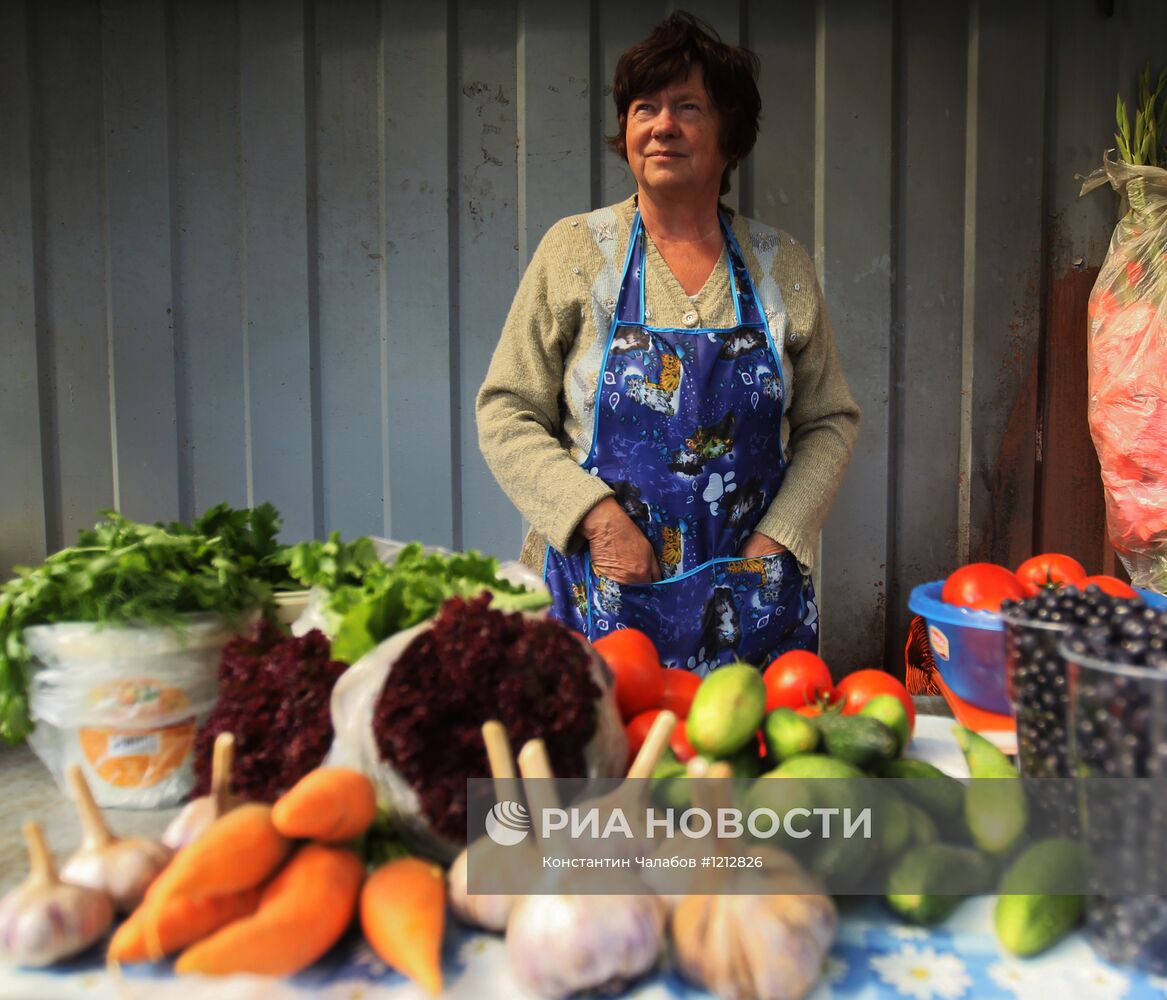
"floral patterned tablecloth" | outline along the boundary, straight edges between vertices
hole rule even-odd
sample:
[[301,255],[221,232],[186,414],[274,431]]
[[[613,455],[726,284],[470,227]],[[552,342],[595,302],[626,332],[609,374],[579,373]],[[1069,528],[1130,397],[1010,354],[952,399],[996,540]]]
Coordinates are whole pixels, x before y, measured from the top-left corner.
[[[968,900],[941,928],[923,929],[901,925],[875,901],[857,901],[846,913],[822,982],[810,1000],[869,1000],[873,998],[911,998],[915,1000],[1140,1000],[1147,997],[1167,1000],[1167,979],[1109,965],[1097,957],[1081,934],[1076,934],[1043,956],[1022,961],[1001,952],[991,931],[992,897]],[[53,972],[0,972],[0,996],[9,1000],[155,1000],[199,1000],[212,997],[217,1000],[423,1000],[425,993],[385,967],[355,935],[306,973],[281,981],[247,975],[214,979],[172,976],[169,963],[125,969],[120,978],[105,970],[98,955],[84,957]],[[446,995],[457,1000],[526,1000],[527,996],[510,975],[503,938],[463,931],[453,926],[447,936],[445,952]],[[624,996],[638,1000],[707,1000],[709,994],[693,988],[666,970],[630,989]]]

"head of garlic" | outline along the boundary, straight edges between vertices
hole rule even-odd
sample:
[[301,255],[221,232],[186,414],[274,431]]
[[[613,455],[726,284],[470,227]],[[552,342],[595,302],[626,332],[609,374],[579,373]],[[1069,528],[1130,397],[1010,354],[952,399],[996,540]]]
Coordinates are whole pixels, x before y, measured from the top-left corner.
[[799,871],[787,875],[789,892],[766,895],[688,895],[672,910],[671,927],[676,963],[683,977],[726,1000],[797,1000],[807,995],[819,981],[837,929],[837,911],[830,897],[816,890],[813,882]]
[[83,830],[83,843],[61,868],[61,878],[65,882],[98,890],[109,894],[119,912],[129,912],[140,903],[148,887],[173,856],[173,851],[157,840],[141,837],[119,838],[112,834],[91,794],[79,767],[75,765],[69,769],[69,781],[77,802]]
[[512,973],[524,987],[545,998],[560,998],[584,991],[614,992],[650,971],[658,962],[664,943],[664,912],[653,895],[624,896],[544,894],[524,896],[513,909],[506,931],[506,942]]
[[112,923],[114,912],[112,900],[105,892],[61,882],[38,823],[24,823],[24,833],[30,856],[30,875],[24,882],[0,899],[0,964],[40,967],[83,951],[104,935]]
[[457,856],[447,872],[448,900],[451,910],[461,922],[487,930],[500,933],[506,930],[509,918],[516,903],[521,897],[507,894],[470,894],[467,885],[467,868],[468,850],[464,850]]
[[218,817],[244,801],[230,794],[229,790],[230,778],[233,762],[234,736],[227,731],[218,734],[213,745],[210,794],[189,801],[167,826],[161,838],[163,844],[175,851],[198,838]]

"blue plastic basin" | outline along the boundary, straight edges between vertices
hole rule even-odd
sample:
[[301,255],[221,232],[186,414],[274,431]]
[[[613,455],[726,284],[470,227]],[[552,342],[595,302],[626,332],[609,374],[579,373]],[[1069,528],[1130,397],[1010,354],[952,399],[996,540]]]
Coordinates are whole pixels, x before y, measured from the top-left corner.
[[[970,609],[946,603],[939,598],[945,581],[939,580],[917,585],[912,591],[908,602],[910,610],[924,618],[934,661],[945,683],[957,697],[978,707],[1001,714],[1012,714],[1007,690],[1004,623],[999,613]],[[1167,609],[1167,598],[1155,592],[1136,588],[1140,597],[1151,607]]]

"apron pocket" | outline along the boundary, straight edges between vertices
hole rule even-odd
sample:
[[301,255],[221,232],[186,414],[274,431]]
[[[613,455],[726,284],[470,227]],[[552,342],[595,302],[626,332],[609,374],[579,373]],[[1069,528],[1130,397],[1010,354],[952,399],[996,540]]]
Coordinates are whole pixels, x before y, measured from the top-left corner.
[[588,564],[588,634],[593,640],[624,626],[638,629],[652,637],[664,667],[685,669],[703,675],[718,665],[735,659],[742,636],[742,619],[732,600],[729,586],[717,586],[718,560],[703,564],[680,576],[650,584],[620,584],[599,575]]
[[793,553],[787,551],[776,555],[746,559],[719,560],[714,584],[715,590],[728,591],[741,619],[742,638],[737,647],[738,657],[763,669],[778,655],[790,648],[809,648],[807,635],[813,637],[817,649],[817,628],[806,626],[809,618],[817,619],[809,577],[804,575]]

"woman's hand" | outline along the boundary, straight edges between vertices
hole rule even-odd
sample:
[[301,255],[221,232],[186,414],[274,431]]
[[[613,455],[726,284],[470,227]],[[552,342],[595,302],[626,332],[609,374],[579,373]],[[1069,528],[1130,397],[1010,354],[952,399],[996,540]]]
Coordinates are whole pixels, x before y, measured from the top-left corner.
[[753,532],[743,544],[739,553],[740,558],[755,558],[781,554],[787,551],[786,547],[768,536],[758,532]]
[[578,530],[588,543],[593,566],[598,574],[619,583],[631,584],[655,582],[661,580],[661,572],[651,543],[613,497],[607,497],[594,506],[581,521]]

